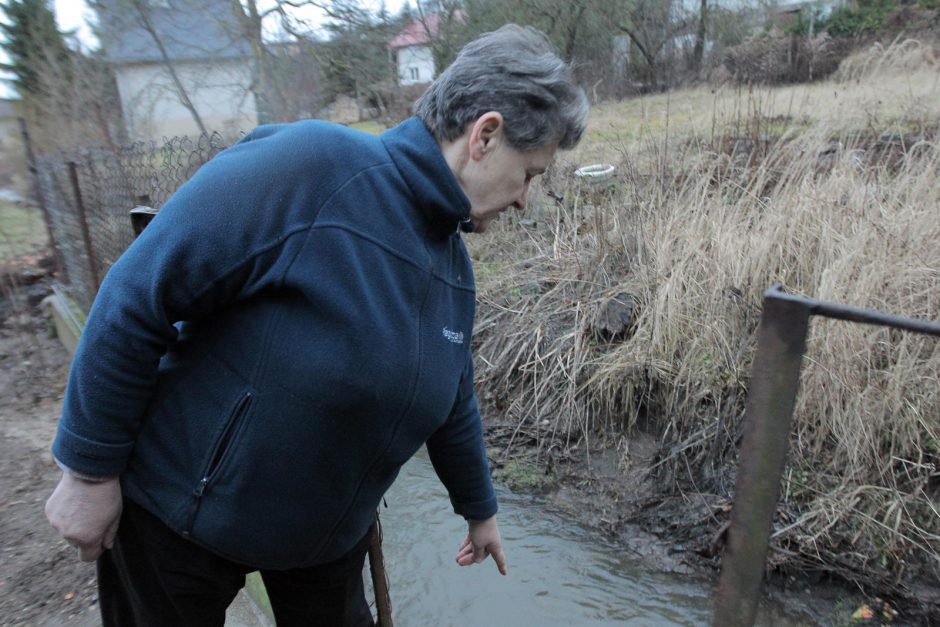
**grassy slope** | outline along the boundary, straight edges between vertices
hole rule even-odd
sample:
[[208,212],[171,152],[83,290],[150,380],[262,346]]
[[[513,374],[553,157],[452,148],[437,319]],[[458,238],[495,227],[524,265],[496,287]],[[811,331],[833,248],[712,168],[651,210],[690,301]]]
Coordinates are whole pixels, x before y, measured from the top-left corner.
[[20,256],[37,251],[46,244],[46,234],[39,211],[34,208],[27,208],[0,201],[0,263],[8,261]]
[[[536,432],[536,441],[570,445],[586,437],[614,442],[641,427],[662,441],[657,480],[664,494],[680,489],[729,496],[762,291],[774,282],[817,298],[933,320],[940,318],[940,165],[937,128],[940,118],[940,71],[929,47],[905,43],[849,58],[836,81],[779,88],[694,90],[595,106],[585,141],[575,152],[563,155],[532,200],[525,225],[512,218],[470,245],[477,263],[481,306],[477,331],[478,376],[489,399],[502,405],[523,431]],[[935,339],[821,319],[813,324],[771,555],[774,564],[836,573],[879,591],[940,606],[940,599],[922,583],[940,581],[940,348]],[[610,339],[597,332],[597,313],[609,297],[624,291],[634,297],[638,314],[627,336]],[[618,164],[618,180],[601,194],[579,189],[571,173],[576,166],[601,161]]]

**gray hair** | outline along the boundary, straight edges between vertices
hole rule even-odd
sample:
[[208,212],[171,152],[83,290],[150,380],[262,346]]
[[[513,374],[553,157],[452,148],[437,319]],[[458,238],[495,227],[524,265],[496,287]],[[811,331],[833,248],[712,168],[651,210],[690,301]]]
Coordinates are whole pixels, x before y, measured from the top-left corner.
[[463,134],[467,126],[488,111],[498,111],[503,117],[505,135],[510,146],[522,152],[556,142],[560,148],[572,148],[578,143],[584,131],[588,105],[584,91],[576,84],[570,67],[559,58],[545,35],[534,28],[508,24],[493,32],[485,34],[464,46],[453,63],[437,78],[415,104],[415,113],[428,127],[439,141],[454,141]]

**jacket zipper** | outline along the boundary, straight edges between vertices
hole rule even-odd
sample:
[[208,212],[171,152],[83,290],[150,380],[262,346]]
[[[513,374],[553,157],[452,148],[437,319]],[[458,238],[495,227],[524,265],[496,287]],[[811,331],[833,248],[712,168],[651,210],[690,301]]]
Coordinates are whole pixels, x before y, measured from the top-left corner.
[[230,447],[242,418],[246,414],[253,395],[248,391],[237,403],[222,433],[215,444],[210,460],[192,493],[193,499],[189,512],[186,525],[183,534],[187,536],[190,534],[203,496]]

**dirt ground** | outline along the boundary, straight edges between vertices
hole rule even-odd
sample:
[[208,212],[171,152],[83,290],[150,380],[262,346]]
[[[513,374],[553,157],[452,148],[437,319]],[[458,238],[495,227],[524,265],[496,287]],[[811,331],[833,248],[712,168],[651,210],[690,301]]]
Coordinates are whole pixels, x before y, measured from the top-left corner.
[[45,519],[42,506],[61,475],[49,451],[63,395],[69,359],[67,352],[49,330],[47,318],[42,314],[39,303],[51,290],[42,281],[28,287],[20,286],[11,297],[9,285],[4,285],[0,303],[0,489],[0,543],[3,567],[0,582],[0,625],[97,625],[97,601],[94,580],[94,565],[80,562],[74,549],[61,540]]

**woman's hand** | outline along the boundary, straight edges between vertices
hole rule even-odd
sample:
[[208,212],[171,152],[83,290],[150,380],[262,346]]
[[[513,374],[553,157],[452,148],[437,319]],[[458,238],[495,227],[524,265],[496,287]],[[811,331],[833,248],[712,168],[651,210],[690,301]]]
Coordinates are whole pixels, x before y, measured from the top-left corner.
[[51,524],[69,544],[79,549],[79,556],[82,561],[94,561],[106,550],[112,547],[117,531],[123,504],[120,484],[118,477],[99,481],[90,481],[78,478],[66,471],[45,506],[45,513]]
[[506,558],[502,548],[500,535],[495,516],[483,520],[468,520],[469,533],[460,546],[456,558],[457,563],[462,566],[466,566],[484,561],[487,556],[492,556],[501,575],[507,575]]

